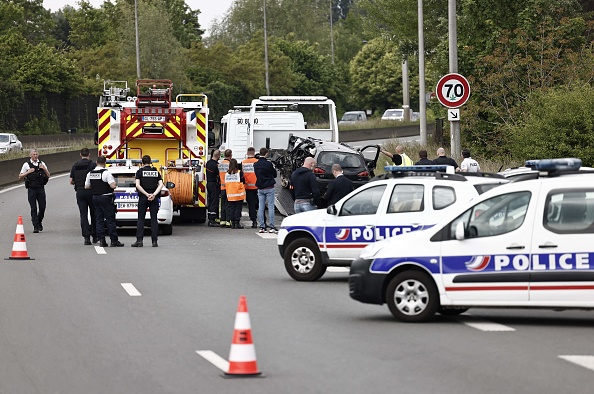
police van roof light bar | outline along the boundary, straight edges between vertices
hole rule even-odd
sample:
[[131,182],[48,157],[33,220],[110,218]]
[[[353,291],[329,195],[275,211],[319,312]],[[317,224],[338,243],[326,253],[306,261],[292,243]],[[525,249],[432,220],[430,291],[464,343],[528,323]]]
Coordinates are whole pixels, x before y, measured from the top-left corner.
[[393,165],[391,166],[385,166],[384,169],[387,172],[439,172],[454,173],[454,167],[447,165],[424,165],[402,166],[397,166]]
[[538,171],[574,171],[578,170],[582,167],[582,163],[581,159],[575,158],[559,158],[555,159],[531,160],[526,160],[525,166],[532,168]]

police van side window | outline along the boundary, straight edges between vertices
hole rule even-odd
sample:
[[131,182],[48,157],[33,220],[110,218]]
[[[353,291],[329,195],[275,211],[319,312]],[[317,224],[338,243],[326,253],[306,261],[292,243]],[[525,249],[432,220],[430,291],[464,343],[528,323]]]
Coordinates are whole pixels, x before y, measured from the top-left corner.
[[440,210],[445,208],[453,204],[456,200],[456,196],[454,188],[450,187],[439,186],[435,186],[432,191],[433,207],[434,210]]
[[350,198],[342,205],[339,216],[345,216],[364,215],[375,214],[377,211],[386,187],[386,185],[378,185],[380,186],[371,187],[361,191]]
[[531,192],[517,192],[494,197],[478,204],[461,215],[450,224],[448,239],[455,239],[455,230],[457,225],[460,221],[464,221],[465,233],[465,238],[476,238],[500,235],[516,230],[523,224],[524,220],[531,197]]
[[399,184],[394,187],[386,213],[413,212],[424,211],[424,185]]
[[553,190],[548,194],[545,205],[545,213],[543,216],[543,226],[547,229],[555,233],[563,234],[578,233],[594,233],[594,190],[582,189],[574,189],[570,190]]

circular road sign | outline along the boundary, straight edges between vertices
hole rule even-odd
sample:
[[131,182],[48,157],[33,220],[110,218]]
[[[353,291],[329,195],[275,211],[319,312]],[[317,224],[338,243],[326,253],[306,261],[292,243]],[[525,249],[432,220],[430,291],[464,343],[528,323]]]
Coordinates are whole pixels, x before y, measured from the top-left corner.
[[451,73],[442,77],[439,81],[436,88],[436,94],[438,99],[441,104],[448,108],[456,108],[460,107],[466,103],[470,94],[470,88],[468,80],[462,75],[455,73]]

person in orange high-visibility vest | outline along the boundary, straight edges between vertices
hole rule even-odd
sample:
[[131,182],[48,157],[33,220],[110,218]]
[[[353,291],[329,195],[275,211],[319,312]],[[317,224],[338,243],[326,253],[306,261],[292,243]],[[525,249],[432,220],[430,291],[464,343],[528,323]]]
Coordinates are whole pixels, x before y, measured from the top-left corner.
[[243,203],[246,196],[245,181],[242,171],[239,170],[239,166],[236,159],[230,159],[229,168],[225,176],[226,191],[227,197],[227,219],[231,221],[232,224],[231,229],[244,229],[240,222]]
[[242,161],[241,168],[243,174],[245,178],[246,200],[248,207],[249,216],[252,223],[252,228],[257,228],[258,195],[257,191],[256,182],[257,178],[254,169],[254,163],[259,160],[255,157],[255,148],[250,146],[247,150],[247,158]]
[[228,149],[224,151],[224,158],[218,165],[219,174],[220,180],[220,228],[231,228],[230,218],[227,217],[227,200],[225,178],[227,172],[229,168],[229,164],[232,157],[232,149]]

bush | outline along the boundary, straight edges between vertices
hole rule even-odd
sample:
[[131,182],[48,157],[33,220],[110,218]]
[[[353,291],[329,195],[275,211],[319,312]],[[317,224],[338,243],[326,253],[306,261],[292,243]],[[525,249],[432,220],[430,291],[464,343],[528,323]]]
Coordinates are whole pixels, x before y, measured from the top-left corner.
[[525,115],[520,123],[507,127],[506,131],[510,142],[509,149],[513,157],[519,160],[552,158],[559,157],[574,157],[581,158],[585,166],[592,166],[594,162],[594,109],[594,88],[588,84],[578,86],[558,88],[534,94],[526,100]]

